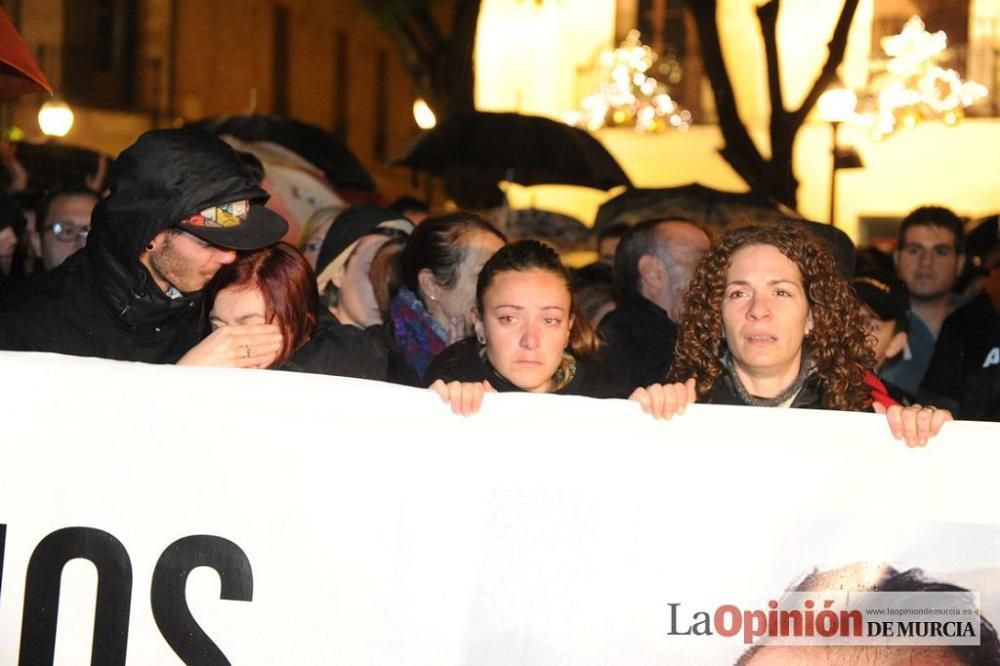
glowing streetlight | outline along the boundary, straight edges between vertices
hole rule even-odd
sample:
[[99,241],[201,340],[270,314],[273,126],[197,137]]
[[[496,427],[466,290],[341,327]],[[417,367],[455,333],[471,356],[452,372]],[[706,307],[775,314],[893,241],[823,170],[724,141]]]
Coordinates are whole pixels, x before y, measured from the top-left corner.
[[42,105],[38,113],[38,122],[42,132],[46,135],[52,137],[64,137],[70,130],[74,121],[74,115],[72,110],[66,102],[54,96]]
[[858,153],[851,147],[840,149],[838,145],[838,132],[840,124],[847,121],[853,117],[857,103],[857,97],[853,91],[843,86],[839,79],[835,79],[829,88],[822,94],[817,102],[818,110],[822,119],[830,123],[832,130],[832,134],[830,190],[830,205],[829,222],[831,226],[836,226],[836,175],[838,169],[849,168],[861,168],[863,164]]
[[414,118],[419,128],[423,130],[433,129],[436,125],[436,117],[434,113],[423,98],[417,98],[413,104],[413,112]]
[[821,95],[817,103],[820,115],[825,121],[835,123],[845,122],[853,116],[857,102],[856,94],[837,80]]

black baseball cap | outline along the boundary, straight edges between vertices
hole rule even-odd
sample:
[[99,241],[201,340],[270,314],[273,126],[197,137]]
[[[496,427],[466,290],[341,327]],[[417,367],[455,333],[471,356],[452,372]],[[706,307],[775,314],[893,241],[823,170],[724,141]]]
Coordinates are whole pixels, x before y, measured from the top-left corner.
[[879,319],[886,322],[900,320],[908,321],[908,315],[910,307],[910,300],[906,285],[896,276],[888,272],[875,268],[871,268],[860,273],[853,278],[852,285],[860,301],[871,309]]
[[256,250],[276,243],[287,233],[288,225],[284,218],[259,203],[252,202],[246,199],[242,199],[222,204],[212,206],[186,218],[176,226],[181,229],[215,246],[236,250]]

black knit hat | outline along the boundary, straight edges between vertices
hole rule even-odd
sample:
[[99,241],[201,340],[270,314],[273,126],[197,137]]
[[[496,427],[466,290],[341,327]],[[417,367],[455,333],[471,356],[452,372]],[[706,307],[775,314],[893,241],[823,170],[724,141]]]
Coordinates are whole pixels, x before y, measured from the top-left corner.
[[408,234],[412,229],[412,224],[395,211],[387,210],[373,204],[358,204],[345,209],[335,218],[323,241],[318,254],[316,266],[317,275],[321,273],[335,260],[361,238],[376,231],[379,227],[387,227],[397,229],[402,233]]

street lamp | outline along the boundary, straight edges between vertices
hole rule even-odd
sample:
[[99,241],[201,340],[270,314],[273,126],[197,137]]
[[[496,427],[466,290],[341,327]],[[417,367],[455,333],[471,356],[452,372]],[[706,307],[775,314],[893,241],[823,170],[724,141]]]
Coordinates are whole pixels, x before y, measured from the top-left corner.
[[413,104],[413,113],[415,121],[421,130],[426,130],[433,129],[436,125],[436,116],[429,106],[423,98],[417,98]]
[[51,137],[63,137],[68,133],[74,123],[74,114],[68,104],[60,98],[54,96],[43,104],[38,113],[38,123],[44,135]]
[[842,149],[838,146],[838,134],[840,124],[847,121],[853,116],[857,102],[856,94],[844,86],[837,78],[832,85],[821,95],[817,103],[821,118],[830,123],[832,131],[829,222],[831,226],[836,226],[836,177],[837,169],[860,168],[864,166],[856,150],[850,147],[846,147]]

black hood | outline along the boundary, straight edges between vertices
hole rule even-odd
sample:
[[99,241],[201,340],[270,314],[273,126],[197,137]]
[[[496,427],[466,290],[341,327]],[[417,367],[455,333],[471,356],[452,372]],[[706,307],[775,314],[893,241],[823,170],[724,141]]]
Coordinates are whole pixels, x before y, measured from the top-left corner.
[[95,208],[87,246],[101,246],[126,267],[142,268],[137,259],[147,244],[156,234],[209,207],[242,199],[261,204],[270,196],[258,184],[249,169],[229,145],[203,130],[186,128],[148,131],[117,157],[109,175],[109,193]]
[[136,331],[159,330],[166,325],[200,315],[201,292],[171,300],[163,294],[138,258],[153,236],[184,219],[214,205],[245,199],[262,204],[268,197],[235,151],[227,144],[202,130],[186,128],[148,131],[117,158],[109,176],[109,193],[97,205],[92,216],[92,229],[78,262],[111,314],[127,328]]

